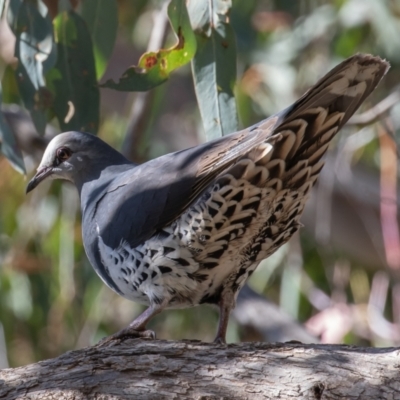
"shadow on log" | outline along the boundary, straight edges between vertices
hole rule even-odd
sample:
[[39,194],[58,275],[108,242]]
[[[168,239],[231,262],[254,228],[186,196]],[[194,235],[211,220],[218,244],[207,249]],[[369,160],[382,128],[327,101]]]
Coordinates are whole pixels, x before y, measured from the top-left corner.
[[340,345],[306,345],[288,342],[282,344],[244,343],[225,346],[191,341],[175,342],[134,339],[109,347],[99,348],[95,346],[67,353],[57,358],[14,369],[0,370],[0,398],[9,400],[16,399],[61,399],[65,400],[96,399],[203,399],[350,399],[400,399],[400,348],[363,348]]

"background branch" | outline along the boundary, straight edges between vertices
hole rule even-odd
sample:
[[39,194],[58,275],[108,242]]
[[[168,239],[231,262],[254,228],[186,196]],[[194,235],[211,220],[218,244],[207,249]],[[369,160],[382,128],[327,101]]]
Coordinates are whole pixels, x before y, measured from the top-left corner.
[[369,125],[374,123],[378,121],[393,107],[400,102],[400,90],[398,87],[397,89],[377,104],[370,109],[363,113],[352,116],[346,125],[355,125],[361,127]]
[[232,313],[233,316],[240,325],[245,328],[245,335],[242,339],[246,341],[253,340],[261,340],[269,342],[283,342],[292,340],[296,340],[305,343],[314,343],[319,342],[319,339],[309,333],[306,328],[292,318],[275,304],[268,299],[255,292],[246,284],[239,293],[236,306]]

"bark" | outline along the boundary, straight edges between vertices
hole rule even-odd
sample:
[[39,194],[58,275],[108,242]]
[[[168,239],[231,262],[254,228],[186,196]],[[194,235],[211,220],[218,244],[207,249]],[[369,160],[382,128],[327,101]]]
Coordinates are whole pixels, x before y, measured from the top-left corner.
[[0,399],[61,399],[65,400],[96,399],[196,399],[201,400],[224,399],[400,399],[399,348],[359,348],[341,345],[308,345],[292,343],[275,344],[257,343],[244,343],[225,346],[192,341],[175,342],[132,339],[109,347],[91,347],[67,353],[57,358],[18,368],[0,370]]

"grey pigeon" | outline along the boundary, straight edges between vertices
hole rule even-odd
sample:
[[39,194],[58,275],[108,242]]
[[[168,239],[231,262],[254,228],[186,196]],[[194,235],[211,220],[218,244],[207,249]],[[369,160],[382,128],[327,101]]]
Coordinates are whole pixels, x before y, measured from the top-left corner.
[[239,291],[260,262],[289,240],[300,227],[299,220],[310,191],[324,164],[321,159],[331,140],[373,90],[389,68],[389,64],[378,57],[360,54],[347,59],[332,70],[295,103],[279,113],[249,128],[192,148],[165,155],[140,165],[133,164],[96,136],[80,132],[66,132],[55,137],[48,146],[36,174],[26,187],[28,193],[47,177],[69,180],[75,184],[80,194],[83,223],[83,240],[88,258],[101,279],[112,289],[120,295],[149,307],[127,327],[111,336],[109,340],[126,336],[154,336],[154,332],[146,331],[146,323],[165,308],[185,308],[205,303],[219,306],[220,314],[216,342],[225,342],[228,319]]

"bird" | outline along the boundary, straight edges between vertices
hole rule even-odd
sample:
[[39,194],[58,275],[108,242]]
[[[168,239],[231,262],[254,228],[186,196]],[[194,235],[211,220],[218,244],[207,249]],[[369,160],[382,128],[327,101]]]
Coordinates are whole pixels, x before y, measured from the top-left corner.
[[104,283],[121,296],[147,306],[146,310],[125,328],[105,339],[105,343],[130,337],[155,337],[155,333],[147,328],[148,321],[165,309],[194,307],[204,303],[219,307],[219,320],[215,343],[226,343],[227,324],[238,293],[259,263],[288,241],[301,226],[300,218],[311,190],[324,164],[323,157],[332,139],[376,87],[389,68],[389,63],[379,57],[366,54],[356,54],[337,65],[293,104],[282,111],[248,128],[190,148],[164,155],[141,164],[134,164],[98,137],[89,133],[74,131],[59,134],[48,144],[36,173],[27,185],[26,192],[30,192],[44,179],[63,179],[74,183],[79,193],[82,215],[82,237],[88,259]]

